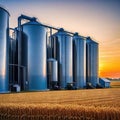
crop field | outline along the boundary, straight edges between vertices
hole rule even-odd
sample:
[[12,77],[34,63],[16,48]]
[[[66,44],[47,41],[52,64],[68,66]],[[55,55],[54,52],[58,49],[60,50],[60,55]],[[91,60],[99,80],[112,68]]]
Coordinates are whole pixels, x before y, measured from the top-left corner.
[[0,94],[0,120],[120,120],[120,88],[111,88],[109,89],[100,89],[88,90],[84,90],[56,91],[36,92],[19,93],[7,94]]
[[111,87],[116,87],[114,88],[119,87],[120,89],[120,81],[111,81]]

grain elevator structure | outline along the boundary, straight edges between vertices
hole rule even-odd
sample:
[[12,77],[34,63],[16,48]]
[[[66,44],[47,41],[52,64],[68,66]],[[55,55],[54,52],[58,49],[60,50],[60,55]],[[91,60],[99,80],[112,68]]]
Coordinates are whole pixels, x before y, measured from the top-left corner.
[[[91,86],[96,87],[98,83],[98,43],[94,41],[89,37],[84,37],[78,34],[79,33],[74,33],[67,31],[62,28],[58,28],[50,26],[40,23],[36,17],[31,17],[24,15],[20,15],[18,18],[18,25],[14,28],[9,28],[9,14],[7,10],[1,7],[0,8],[0,65],[0,92],[17,91],[17,92],[22,91],[37,91],[63,89],[79,89],[88,88],[91,84]],[[11,35],[8,35],[10,31]]]

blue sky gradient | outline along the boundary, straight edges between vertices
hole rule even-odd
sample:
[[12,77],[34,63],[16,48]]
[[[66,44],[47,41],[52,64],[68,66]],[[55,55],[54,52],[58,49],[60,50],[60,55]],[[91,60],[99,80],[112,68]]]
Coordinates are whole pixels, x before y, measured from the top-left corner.
[[116,70],[112,71],[113,65],[114,64],[120,64],[120,14],[120,0],[0,0],[0,5],[1,5],[8,9],[9,12],[11,16],[10,17],[10,27],[16,27],[17,25],[17,17],[21,15],[21,14],[25,14],[29,16],[34,16],[38,18],[40,22],[57,27],[62,27],[67,30],[74,32],[78,32],[81,35],[86,36],[90,36],[98,42],[99,42],[100,47],[99,51],[100,59],[99,57],[100,65],[99,69],[100,71],[100,75],[103,76],[103,70],[105,75],[105,70],[113,73],[120,76],[120,65],[117,65],[114,69]]

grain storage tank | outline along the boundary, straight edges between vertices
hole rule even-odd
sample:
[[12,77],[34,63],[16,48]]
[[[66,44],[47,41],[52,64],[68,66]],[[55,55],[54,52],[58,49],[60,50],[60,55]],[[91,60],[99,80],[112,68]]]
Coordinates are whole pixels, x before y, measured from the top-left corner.
[[[36,91],[43,90],[47,89],[47,83],[46,66],[47,63],[46,58],[46,37],[47,29],[39,23],[36,21],[31,21],[22,25],[22,41],[27,41],[22,43],[24,44],[25,43],[26,48],[24,47],[23,51],[26,51],[21,54],[23,59],[23,64],[26,66],[27,66],[27,78],[29,83],[29,87],[28,90],[32,91]],[[24,62],[25,62],[27,63],[24,64]]]
[[86,39],[86,78],[87,84],[92,83],[90,84],[94,87],[96,87],[97,84],[99,80],[98,77],[98,43],[94,41],[89,37],[87,38]]
[[47,60],[47,76],[48,80],[47,78],[48,82],[48,88],[51,89],[55,89],[56,86],[57,88],[58,78],[58,64],[57,60],[56,60],[52,58],[51,58]]
[[9,80],[9,72],[8,74],[9,70],[9,66],[8,68],[9,60],[9,19],[10,13],[9,15],[8,11],[1,7],[0,8],[0,92],[7,92],[8,90],[8,88],[9,84],[8,86]]
[[58,78],[60,87],[63,89],[67,86],[67,84],[73,83],[73,77],[72,68],[73,70],[72,63],[73,62],[72,58],[73,60],[72,56],[73,58],[72,53],[72,37],[63,30],[65,29],[60,28],[62,29],[59,29],[57,33],[56,33],[52,36],[53,50],[53,58],[57,60],[58,62]]
[[75,86],[77,89],[82,88],[84,88],[86,85],[86,42],[83,37],[79,36],[78,33],[75,33],[73,37],[73,81],[74,79]]

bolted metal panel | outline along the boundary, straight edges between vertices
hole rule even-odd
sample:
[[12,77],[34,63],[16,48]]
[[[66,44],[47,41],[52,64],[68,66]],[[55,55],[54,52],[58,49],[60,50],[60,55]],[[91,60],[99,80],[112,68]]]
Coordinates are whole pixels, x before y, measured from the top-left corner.
[[68,34],[62,29],[59,30],[59,31],[52,36],[53,50],[53,58],[55,58],[58,62],[58,76],[59,84],[61,88],[65,88],[66,87],[68,83],[73,83],[73,79],[72,64],[73,60],[72,59],[72,37]]
[[91,83],[92,85],[92,86],[96,87],[97,84],[99,79],[98,78],[98,43],[90,39],[92,38],[88,37],[86,40],[86,79],[87,83]]
[[[35,90],[35,91],[39,90],[43,90],[47,89],[47,84],[46,67],[46,33],[47,31],[45,27],[41,26],[41,24],[37,22],[28,22],[30,23],[23,24],[22,27],[23,32],[22,39],[22,40],[27,42],[27,44],[26,49],[23,50],[25,51],[27,50],[25,56],[22,56],[23,59],[26,55],[26,58],[23,61],[23,64],[27,66],[27,76],[29,84],[29,90]],[[23,51],[23,55],[25,53]],[[24,63],[25,62],[26,60],[26,63]]]
[[74,34],[73,39],[73,79],[75,83],[75,87],[78,88],[84,88],[86,85],[86,41],[81,37],[77,34]]
[[8,86],[9,80],[9,66],[8,68],[9,60],[9,14],[5,9],[0,7],[0,92],[6,92],[8,91],[8,87],[9,85]]
[[52,84],[56,84],[57,86],[58,78],[58,64],[57,60],[50,58],[52,59],[48,59],[47,62],[47,69],[48,83],[48,88],[52,88]]

